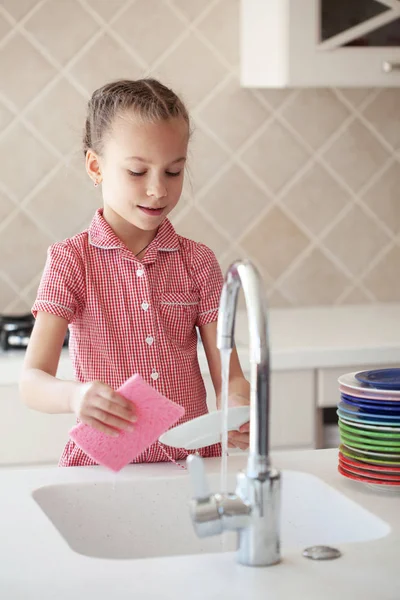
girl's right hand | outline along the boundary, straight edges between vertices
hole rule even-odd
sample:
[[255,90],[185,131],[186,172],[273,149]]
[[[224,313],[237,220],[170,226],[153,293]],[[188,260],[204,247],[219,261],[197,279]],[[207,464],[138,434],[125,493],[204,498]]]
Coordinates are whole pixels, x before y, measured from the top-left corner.
[[133,431],[133,423],[137,420],[134,405],[107,385],[98,381],[82,384],[78,384],[70,399],[70,407],[80,421],[89,425],[111,436],[118,437],[120,430]]

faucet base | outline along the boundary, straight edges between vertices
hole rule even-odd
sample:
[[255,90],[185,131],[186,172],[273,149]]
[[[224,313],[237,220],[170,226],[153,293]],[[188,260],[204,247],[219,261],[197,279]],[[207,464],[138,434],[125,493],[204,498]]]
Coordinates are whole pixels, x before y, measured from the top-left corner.
[[271,566],[280,562],[280,537],[279,533],[280,505],[280,472],[272,468],[266,477],[250,477],[244,472],[238,474],[236,494],[241,498],[244,503],[252,507],[251,513],[247,526],[239,530],[238,534],[239,538],[237,557],[240,564],[248,566]]

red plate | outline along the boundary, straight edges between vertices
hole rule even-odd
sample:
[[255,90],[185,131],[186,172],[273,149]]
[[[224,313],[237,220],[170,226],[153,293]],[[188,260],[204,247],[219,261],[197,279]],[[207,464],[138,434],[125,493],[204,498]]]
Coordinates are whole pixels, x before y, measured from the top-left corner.
[[385,473],[398,474],[400,477],[400,465],[399,467],[387,465],[388,466],[382,466],[369,463],[365,462],[357,461],[346,456],[339,452],[339,459],[344,463],[357,468],[366,470],[380,472]]
[[400,475],[393,475],[377,473],[372,471],[368,471],[363,469],[359,469],[356,467],[347,465],[347,464],[339,460],[339,464],[346,472],[376,480],[387,482],[391,481],[396,482],[400,485]]
[[400,487],[400,482],[391,482],[378,479],[370,479],[370,478],[358,475],[355,475],[343,469],[341,465],[339,465],[338,468],[339,473],[349,479],[360,482],[386,486],[396,487]]

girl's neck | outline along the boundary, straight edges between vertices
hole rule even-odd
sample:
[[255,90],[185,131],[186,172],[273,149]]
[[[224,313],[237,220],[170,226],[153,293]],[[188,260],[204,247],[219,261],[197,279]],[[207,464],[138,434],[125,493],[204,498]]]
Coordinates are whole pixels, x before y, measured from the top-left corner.
[[146,231],[140,229],[128,222],[119,215],[108,206],[106,204],[103,209],[103,217],[113,230],[118,237],[134,255],[140,254],[140,258],[144,257],[141,251],[151,243],[156,236],[158,230]]

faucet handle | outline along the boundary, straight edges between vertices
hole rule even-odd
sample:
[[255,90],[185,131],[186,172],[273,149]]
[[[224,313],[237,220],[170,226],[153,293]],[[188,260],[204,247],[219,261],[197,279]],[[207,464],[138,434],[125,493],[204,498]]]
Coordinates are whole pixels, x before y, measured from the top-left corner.
[[201,538],[220,534],[223,530],[223,526],[221,516],[219,512],[219,504],[218,495],[209,493],[204,467],[204,463],[201,457],[197,455],[189,455],[187,459],[187,466],[194,490],[194,497],[189,504],[192,522],[197,535]]
[[189,455],[186,462],[194,490],[194,498],[201,500],[209,497],[210,495],[205,472],[204,466],[204,462],[200,456],[196,455]]

